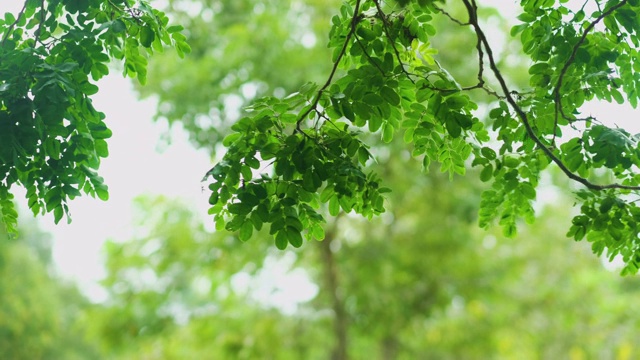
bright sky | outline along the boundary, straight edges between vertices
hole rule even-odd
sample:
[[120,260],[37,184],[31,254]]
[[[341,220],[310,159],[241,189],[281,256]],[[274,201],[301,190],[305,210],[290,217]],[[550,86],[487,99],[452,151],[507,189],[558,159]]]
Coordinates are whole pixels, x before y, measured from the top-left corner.
[[[74,200],[70,205],[73,221],[69,226],[64,221],[54,226],[52,215],[40,219],[41,226],[54,235],[54,258],[61,274],[78,281],[83,290],[95,300],[101,300],[105,294],[96,283],[104,274],[101,247],[107,238],[126,240],[131,234],[132,199],[141,194],[159,194],[171,197],[180,197],[194,206],[195,213],[202,214],[204,221],[210,221],[206,214],[207,204],[207,195],[202,193],[200,180],[212,164],[207,154],[190,146],[184,132],[177,128],[171,130],[173,142],[162,151],[158,151],[159,139],[167,127],[151,121],[155,105],[153,100],[140,101],[136,98],[129,79],[125,79],[116,71],[99,83],[100,92],[93,97],[96,108],[106,113],[108,124],[115,134],[109,141],[110,156],[103,162],[100,172],[109,186],[110,200],[105,202],[87,197]],[[596,104],[587,108],[589,113],[606,115],[616,114],[619,124],[637,118],[638,112],[608,104]],[[499,5],[502,11],[512,13],[517,6],[514,0],[494,0],[481,3]],[[0,6],[0,13],[7,11],[17,12],[23,1],[4,1]],[[305,285],[304,275],[299,275],[293,287]],[[304,292],[312,291],[307,288]]]
[[71,204],[72,224],[66,224],[65,220],[54,226],[52,215],[45,217],[41,223],[43,227],[55,235],[54,258],[62,274],[73,277],[95,297],[97,289],[94,281],[102,277],[102,259],[99,254],[103,243],[108,237],[124,241],[131,236],[132,202],[135,197],[143,193],[180,197],[195,207],[195,213],[206,216],[207,206],[207,195],[202,192],[200,180],[212,164],[206,152],[196,150],[189,144],[185,133],[178,128],[172,130],[173,142],[163,151],[158,151],[159,140],[167,127],[150,122],[155,108],[154,101],[141,101],[136,98],[129,79],[124,79],[119,73],[114,72],[99,83],[100,92],[93,97],[96,108],[106,113],[108,126],[113,130],[113,136],[109,141],[110,156],[103,161],[99,172],[104,178],[109,187],[110,199],[105,202],[87,196],[74,200]]

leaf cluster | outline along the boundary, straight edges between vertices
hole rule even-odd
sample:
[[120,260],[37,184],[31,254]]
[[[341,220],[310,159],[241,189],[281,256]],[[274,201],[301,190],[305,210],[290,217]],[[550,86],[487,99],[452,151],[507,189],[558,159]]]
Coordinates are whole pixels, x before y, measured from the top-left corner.
[[146,81],[147,56],[167,45],[175,47],[180,56],[190,51],[180,26],[168,26],[168,19],[165,14],[150,7],[145,1],[115,0],[100,0],[50,1],[26,0],[19,14],[6,13],[0,21],[0,177],[0,210],[2,220],[11,232],[15,232],[17,215],[13,207],[11,189],[15,183],[27,189],[28,207],[35,213],[53,212],[56,223],[65,215],[69,216],[68,201],[84,193],[107,201],[108,195],[107,186],[97,172],[100,162],[109,155],[107,140],[112,134],[105,122],[105,116],[94,107],[91,98],[99,89],[95,83],[109,72],[108,63],[113,59],[123,61],[125,74],[137,78],[142,84]]
[[[361,132],[379,135],[383,142],[390,142],[398,132],[413,149],[412,154],[422,160],[426,169],[432,161],[440,163],[441,171],[462,175],[469,164],[480,168],[480,179],[492,184],[482,195],[479,224],[486,228],[497,218],[507,236],[515,236],[520,218],[532,223],[535,217],[533,207],[541,172],[553,163],[570,179],[584,186],[594,204],[584,203],[583,210],[599,206],[613,196],[627,215],[610,215],[613,232],[620,246],[593,234],[594,251],[599,254],[606,248],[611,258],[621,253],[627,264],[626,272],[636,272],[638,244],[633,193],[640,190],[640,178],[636,175],[640,162],[637,139],[626,130],[606,125],[606,121],[581,116],[580,107],[594,99],[637,105],[640,80],[634,69],[638,60],[637,23],[631,20],[640,9],[636,1],[596,1],[597,9],[588,14],[586,7],[572,8],[564,1],[522,1],[523,13],[517,18],[523,23],[512,28],[511,35],[520,38],[525,56],[531,59],[529,89],[516,89],[510,85],[498,66],[499,62],[479,21],[478,6],[474,0],[463,0],[468,19],[456,19],[436,1],[402,3],[402,7],[387,6],[376,0],[355,0],[343,5],[339,15],[333,16],[329,44],[333,51],[333,67],[326,82],[313,92],[305,88],[301,102],[294,101],[299,95],[281,100],[291,105],[244,119],[239,123],[274,123],[258,131],[268,130],[281,144],[272,149],[282,154],[297,150],[313,154],[293,172],[292,159],[277,157],[271,162],[275,175],[297,180],[311,190],[330,185],[335,181],[315,175],[315,159],[322,163],[329,152],[345,158],[367,147],[359,140]],[[476,38],[476,46],[469,56],[478,58],[476,84],[464,86],[437,61],[438,50],[431,47],[431,38],[437,36],[432,20],[442,16],[462,28],[472,28]],[[262,151],[240,132],[230,136],[243,144],[239,151],[237,142],[226,142],[228,152],[221,164],[229,168],[241,168],[242,162]],[[225,188],[221,203],[215,194],[223,188],[224,178],[214,178],[212,203],[217,214],[228,200],[236,207],[243,205],[235,189]],[[489,129],[476,117],[479,107],[474,98],[478,90],[490,95]],[[593,217],[583,213],[568,235],[580,238],[594,230],[584,219]],[[342,192],[342,202],[359,203],[362,181],[349,183],[353,193]],[[247,184],[259,184],[271,176],[245,171],[241,177]],[[325,149],[328,137],[341,139],[337,148]],[[363,156],[356,168],[365,174],[368,156]],[[615,182],[600,185],[595,178],[613,178]],[[342,210],[359,212],[359,207],[345,206]],[[337,205],[328,203],[332,214],[337,213]],[[246,229],[240,233],[245,240],[251,233]],[[243,225],[233,223],[231,230],[240,229]],[[489,86],[488,82],[496,83],[498,91]]]

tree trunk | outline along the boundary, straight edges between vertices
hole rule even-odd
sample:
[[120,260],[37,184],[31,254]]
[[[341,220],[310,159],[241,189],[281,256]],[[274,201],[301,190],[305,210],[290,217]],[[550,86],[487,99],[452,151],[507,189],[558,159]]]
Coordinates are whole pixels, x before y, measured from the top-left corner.
[[347,330],[348,326],[343,297],[339,290],[338,271],[331,245],[335,238],[338,219],[336,218],[333,223],[332,227],[326,231],[325,238],[321,243],[321,253],[324,270],[325,283],[331,302],[332,309],[334,313],[334,328],[335,344],[332,353],[332,360],[344,360],[348,359],[347,350]]
[[397,358],[398,348],[398,342],[396,338],[392,336],[389,336],[384,338],[381,345],[382,349],[382,360],[394,360]]

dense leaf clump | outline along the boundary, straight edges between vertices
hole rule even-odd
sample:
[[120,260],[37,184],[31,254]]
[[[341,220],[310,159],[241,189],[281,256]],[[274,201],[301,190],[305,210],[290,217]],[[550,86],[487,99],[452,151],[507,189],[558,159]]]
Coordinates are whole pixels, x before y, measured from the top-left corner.
[[101,159],[108,156],[107,140],[112,134],[105,122],[105,115],[94,108],[90,96],[98,92],[95,82],[109,73],[108,63],[113,59],[122,60],[125,74],[136,78],[143,84],[146,80],[147,54],[162,50],[165,45],[173,45],[181,56],[190,50],[180,26],[168,26],[168,18],[161,12],[152,8],[146,3],[127,0],[57,1],[27,0],[17,15],[6,13],[0,21],[0,167],[0,211],[2,220],[11,232],[15,231],[17,214],[13,206],[11,188],[15,183],[27,189],[28,206],[35,214],[53,211],[56,223],[69,212],[68,201],[84,193],[106,200],[108,196],[107,186],[97,172]]

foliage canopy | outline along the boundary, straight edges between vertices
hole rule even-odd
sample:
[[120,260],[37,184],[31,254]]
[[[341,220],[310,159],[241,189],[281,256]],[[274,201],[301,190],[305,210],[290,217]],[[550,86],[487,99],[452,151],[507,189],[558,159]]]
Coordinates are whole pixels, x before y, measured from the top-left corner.
[[[466,16],[455,17],[450,4],[432,0],[400,1],[388,4],[377,0],[349,0],[334,17],[329,37],[333,66],[321,84],[307,83],[290,96],[258,98],[223,141],[228,150],[221,161],[208,172],[211,209],[218,229],[236,230],[243,241],[269,223],[277,248],[300,247],[305,238],[324,238],[322,207],[332,215],[351,211],[370,217],[384,212],[384,194],[389,191],[369,165],[374,161],[366,135],[375,134],[387,143],[400,135],[427,169],[433,161],[451,176],[464,174],[469,164],[479,168],[480,179],[492,185],[482,194],[479,225],[486,227],[497,219],[507,236],[515,235],[519,219],[534,221],[533,203],[542,171],[552,163],[576,184],[576,200],[581,212],[573,219],[568,235],[577,240],[588,239],[595,254],[621,255],[626,265],[622,273],[635,273],[640,266],[639,209],[635,197],[640,189],[638,137],[612,124],[611,119],[598,119],[581,113],[584,103],[595,99],[637,106],[640,94],[638,18],[639,0],[597,0],[578,5],[562,0],[521,0],[520,23],[510,33],[519,39],[530,62],[528,87],[512,85],[504,75],[475,0],[461,0]],[[126,72],[144,82],[146,61],[140,48],[160,50],[163,44],[173,44],[180,54],[189,50],[178,27],[168,27],[165,15],[142,2],[112,1],[46,2],[29,0],[17,18],[8,13],[2,23],[2,105],[1,193],[3,221],[11,228],[16,224],[9,188],[16,183],[26,187],[31,210],[53,211],[58,221],[67,210],[67,199],[79,195],[79,190],[107,198],[106,187],[95,172],[100,158],[108,155],[105,140],[110,133],[99,113],[92,108],[89,96],[98,89],[87,80],[104,75],[108,58],[124,59]],[[456,78],[438,60],[438,53],[448,49],[430,46],[438,36],[434,21],[442,18],[475,35],[476,45],[467,55],[478,64],[474,78]],[[485,109],[489,119],[480,119]]]
[[[579,108],[592,99],[637,105],[639,80],[633,68],[638,60],[637,24],[630,20],[639,9],[637,2],[619,1],[596,2],[597,8],[588,15],[585,6],[572,8],[565,2],[522,1],[521,25],[514,26],[510,35],[520,37],[524,52],[531,59],[529,88],[522,89],[511,86],[502,74],[490,42],[479,19],[476,1],[462,0],[468,16],[464,19],[453,18],[440,2],[426,1],[407,2],[401,6],[387,6],[377,1],[353,1],[344,5],[332,21],[329,46],[333,48],[333,68],[324,85],[308,84],[284,99],[266,98],[256,101],[247,116],[231,127],[236,132],[226,137],[223,144],[229,149],[222,162],[209,171],[212,209],[218,227],[240,232],[240,239],[249,239],[253,230],[269,222],[278,247],[301,246],[303,229],[308,237],[322,237],[320,224],[323,220],[315,209],[325,202],[331,215],[353,211],[368,217],[384,212],[383,188],[376,174],[365,170],[372,157],[361,133],[378,133],[384,142],[389,142],[399,133],[413,148],[412,155],[423,160],[425,169],[434,161],[451,176],[465,173],[467,162],[480,168],[480,179],[491,183],[491,188],[482,194],[479,225],[486,227],[497,218],[507,236],[515,236],[517,220],[534,221],[533,203],[542,171],[552,162],[568,177],[583,186],[575,192],[582,213],[574,218],[568,235],[578,240],[588,238],[598,256],[606,250],[610,258],[621,254],[626,264],[624,273],[635,273],[640,263],[637,229],[640,212],[634,196],[640,179],[636,174],[640,160],[636,138],[624,129],[605,125],[607,120],[582,115]],[[430,23],[440,15],[465,28],[472,28],[477,38],[475,52],[478,68],[476,79],[455,79],[437,60],[430,42],[438,30]],[[479,106],[472,93],[482,91],[494,98],[485,124],[477,116]]]

